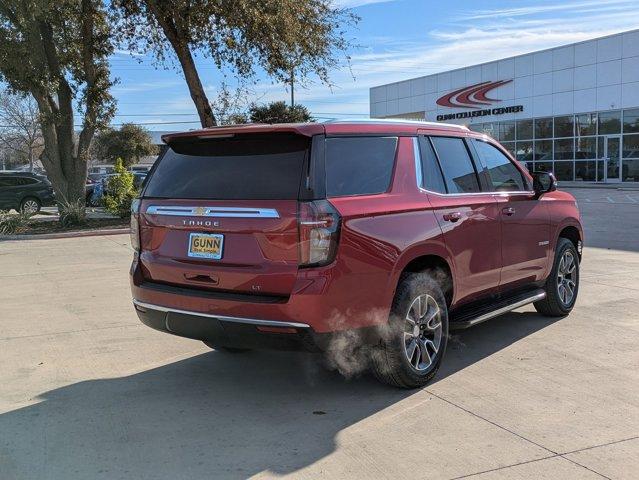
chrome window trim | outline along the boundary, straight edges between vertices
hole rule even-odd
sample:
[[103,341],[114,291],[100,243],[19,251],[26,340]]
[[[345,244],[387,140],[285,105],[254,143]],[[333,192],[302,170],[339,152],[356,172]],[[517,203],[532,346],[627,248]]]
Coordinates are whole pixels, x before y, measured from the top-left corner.
[[283,327],[302,328],[310,328],[309,324],[295,322],[267,320],[259,319],[236,317],[231,317],[184,310],[152,304],[133,299],[133,304],[137,307],[144,309],[153,310],[168,313],[175,313],[202,317],[216,319],[223,321],[263,326]]
[[430,194],[447,197],[468,196],[476,196],[480,195],[484,196],[489,195],[518,195],[535,196],[535,191],[496,191],[484,192],[458,193],[443,193],[431,191],[422,187],[423,179],[421,167],[421,153],[418,147],[418,137],[413,137],[413,145],[416,174],[417,186],[420,192]]
[[225,206],[207,207],[184,206],[178,205],[149,205],[144,213],[152,215],[177,216],[213,217],[220,218],[280,218],[277,210],[268,208],[223,207]]

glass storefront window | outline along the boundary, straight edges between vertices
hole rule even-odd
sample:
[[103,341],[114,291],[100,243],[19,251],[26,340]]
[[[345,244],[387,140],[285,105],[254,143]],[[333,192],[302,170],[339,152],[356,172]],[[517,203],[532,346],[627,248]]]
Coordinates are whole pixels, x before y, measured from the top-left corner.
[[468,125],[468,128],[472,131],[478,132],[482,132],[483,130],[483,124],[479,123],[481,124],[472,124]]
[[573,122],[573,115],[569,116],[554,117],[554,137],[571,137],[574,135]]
[[636,135],[623,135],[623,158],[639,158],[639,135],[635,134]]
[[615,134],[621,133],[621,111],[611,111],[609,112],[605,112],[599,113],[599,129],[598,131],[600,135]]
[[536,139],[552,138],[553,134],[553,118],[548,118],[534,119],[534,134]]
[[515,121],[506,121],[499,124],[499,141],[511,141],[515,140]]
[[629,182],[639,182],[639,160],[624,160],[622,167],[622,181]]
[[572,161],[559,161],[554,163],[554,172],[557,180],[564,181],[573,181],[574,165]]
[[582,159],[593,159],[597,158],[597,141],[596,137],[577,137],[575,140],[575,159],[579,160]]
[[516,122],[516,136],[517,140],[527,140],[533,138],[533,120],[520,120]]
[[625,110],[623,113],[623,133],[639,133],[639,109],[632,110]]
[[534,171],[553,172],[553,162],[535,162],[534,165]]
[[516,144],[516,158],[521,162],[528,162],[533,159],[533,142],[529,141],[519,142],[519,140]]
[[501,142],[501,145],[514,157],[516,157],[516,153],[515,142]]
[[536,161],[547,161],[553,159],[553,144],[552,140],[536,140],[534,148],[534,157]]
[[575,135],[580,136],[597,135],[597,113],[590,113],[588,114],[577,115],[575,118]]
[[596,161],[575,161],[575,181],[597,181],[596,166]]
[[574,158],[574,152],[573,137],[568,139],[554,140],[554,160],[566,160]]

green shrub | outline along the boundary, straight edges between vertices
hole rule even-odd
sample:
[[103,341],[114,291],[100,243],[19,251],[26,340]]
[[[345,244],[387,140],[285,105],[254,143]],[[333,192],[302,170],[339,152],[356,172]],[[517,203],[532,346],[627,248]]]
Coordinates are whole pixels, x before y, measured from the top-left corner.
[[9,212],[0,210],[0,235],[12,235],[24,231],[28,225],[31,214],[25,213],[10,214]]
[[59,202],[58,206],[59,214],[59,222],[64,227],[76,226],[84,224],[86,220],[86,206],[84,200],[81,199],[75,202]]
[[130,215],[131,204],[133,200],[139,194],[134,185],[134,175],[125,168],[122,159],[116,159],[115,169],[116,175],[109,179],[104,194],[104,202],[106,210],[110,213],[117,215],[121,218],[125,218]]

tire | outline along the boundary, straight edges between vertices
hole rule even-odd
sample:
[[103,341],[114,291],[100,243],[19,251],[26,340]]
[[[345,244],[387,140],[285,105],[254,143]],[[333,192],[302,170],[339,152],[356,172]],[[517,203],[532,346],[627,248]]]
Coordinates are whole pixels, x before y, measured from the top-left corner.
[[[413,273],[402,276],[392,306],[387,331],[383,333],[380,345],[371,352],[371,361],[373,373],[381,381],[392,386],[406,389],[423,387],[434,377],[439,368],[446,349],[448,334],[448,312],[444,294],[439,281],[434,280],[440,276],[436,270],[418,273]],[[416,314],[419,307],[418,301],[422,301],[420,313]],[[420,318],[415,326],[415,318]]]
[[20,208],[20,213],[26,213],[35,214],[39,212],[41,208],[41,202],[37,198],[33,197],[26,197],[21,201]]
[[204,344],[210,348],[214,350],[220,351],[228,353],[244,353],[250,351],[252,349],[244,348],[224,347],[216,346],[213,344],[209,342],[205,341],[203,341]]
[[[569,239],[563,238],[559,238],[552,270],[548,278],[544,287],[546,294],[544,299],[534,303],[535,309],[543,315],[547,316],[556,317],[568,315],[574,307],[577,297],[579,286],[579,258],[577,250],[574,245]],[[570,265],[573,265],[573,270],[569,275]],[[571,283],[572,285],[572,296],[569,295]]]

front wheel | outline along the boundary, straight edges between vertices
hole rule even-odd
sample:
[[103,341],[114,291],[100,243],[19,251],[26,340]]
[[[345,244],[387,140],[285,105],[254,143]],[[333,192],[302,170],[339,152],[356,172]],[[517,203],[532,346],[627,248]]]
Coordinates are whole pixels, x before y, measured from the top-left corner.
[[373,371],[377,378],[383,382],[401,388],[417,388],[426,385],[435,375],[440,365],[446,349],[448,332],[448,315],[446,301],[441,287],[430,271],[405,275],[398,286],[391,313],[387,330],[382,336],[381,344],[372,352],[372,361]]
[[546,294],[544,299],[534,303],[534,306],[539,313],[548,316],[563,316],[568,315],[575,305],[579,286],[579,256],[574,244],[569,239],[563,238],[559,238],[553,267],[544,287]]
[[37,198],[29,197],[24,199],[21,203],[20,208],[21,213],[29,214],[33,215],[39,212],[41,207],[41,204]]

